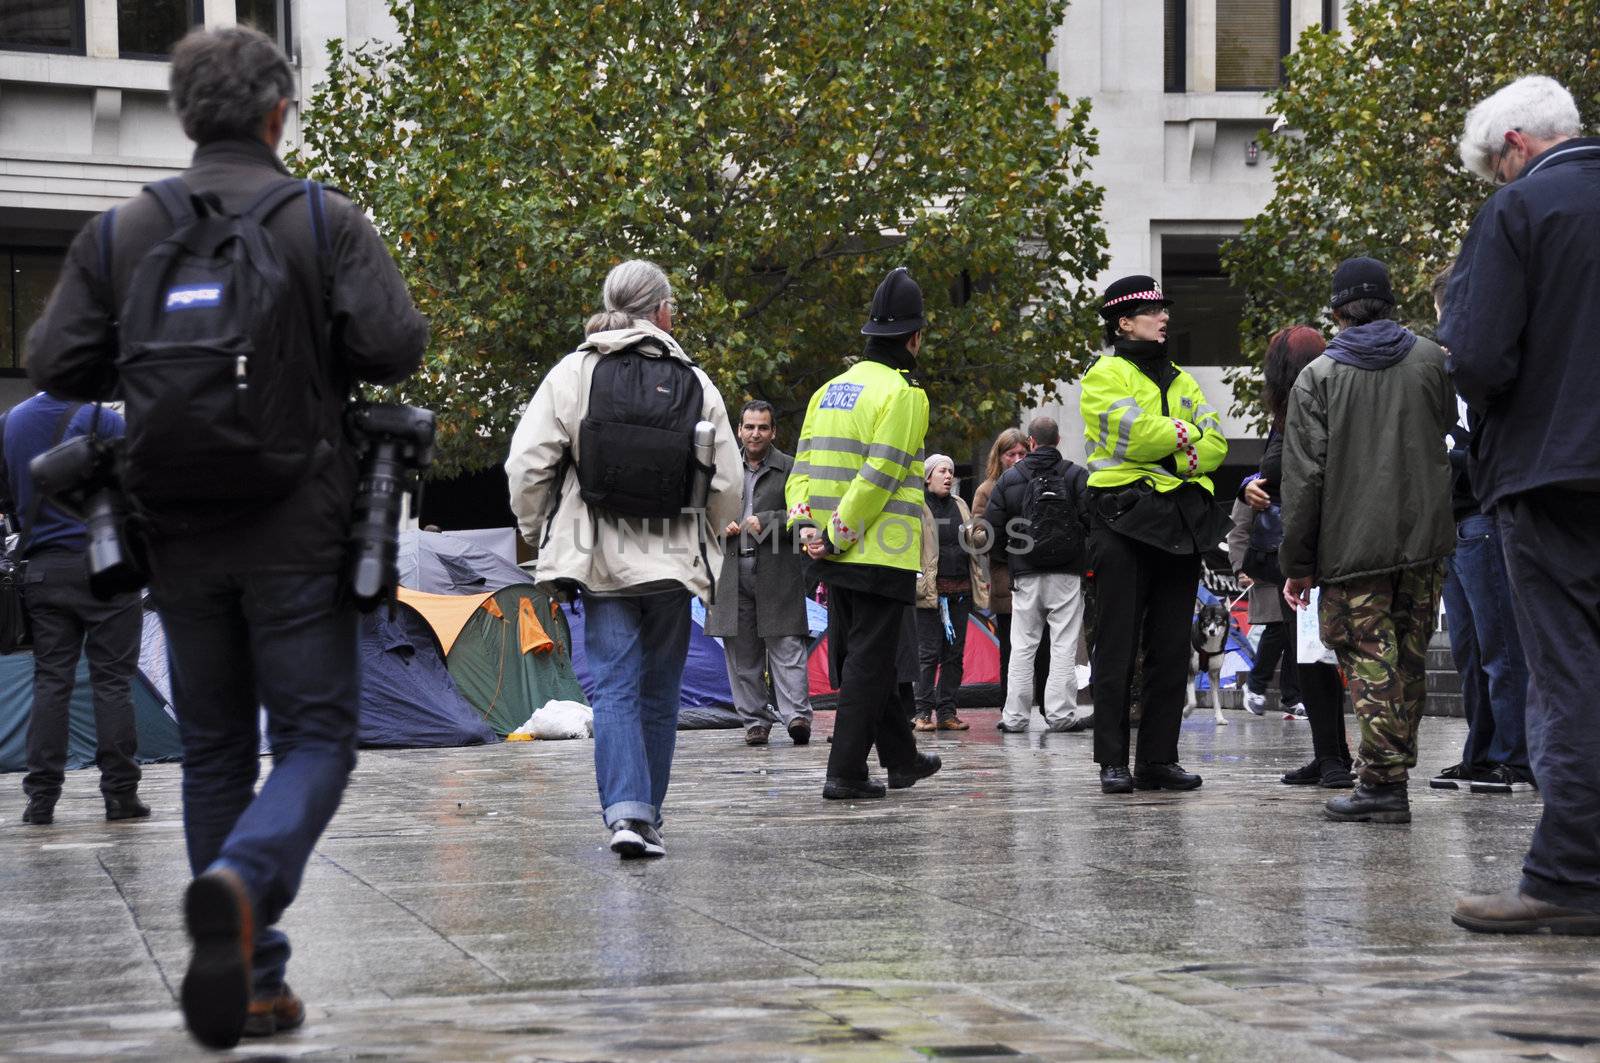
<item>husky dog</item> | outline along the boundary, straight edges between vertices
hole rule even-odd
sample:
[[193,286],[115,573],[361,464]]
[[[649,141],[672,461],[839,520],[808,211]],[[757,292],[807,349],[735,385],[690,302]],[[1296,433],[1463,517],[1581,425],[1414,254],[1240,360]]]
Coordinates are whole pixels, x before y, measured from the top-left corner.
[[1186,692],[1184,716],[1188,717],[1199,703],[1196,688],[1198,675],[1202,672],[1209,673],[1209,699],[1217,725],[1224,726],[1228,723],[1221,710],[1220,701],[1221,672],[1229,627],[1229,616],[1227,606],[1220,602],[1199,605],[1191,632],[1192,653]]

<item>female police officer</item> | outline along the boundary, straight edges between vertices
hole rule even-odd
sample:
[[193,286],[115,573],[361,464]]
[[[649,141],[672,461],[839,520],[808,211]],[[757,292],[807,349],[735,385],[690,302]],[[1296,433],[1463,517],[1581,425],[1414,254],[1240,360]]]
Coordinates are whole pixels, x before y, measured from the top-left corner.
[[[1103,793],[1127,793],[1136,788],[1186,790],[1200,787],[1202,780],[1178,764],[1177,745],[1190,653],[1189,634],[1202,551],[1225,535],[1227,521],[1214,502],[1209,474],[1220,466],[1228,450],[1218,412],[1210,406],[1195,379],[1171,363],[1167,354],[1168,301],[1152,277],[1131,275],[1108,286],[1100,308],[1111,353],[1102,356],[1083,378],[1081,402],[1089,470],[1090,560],[1096,582],[1097,608],[1093,657],[1095,748]],[[1131,685],[1143,650],[1142,719],[1134,773],[1129,773]]]

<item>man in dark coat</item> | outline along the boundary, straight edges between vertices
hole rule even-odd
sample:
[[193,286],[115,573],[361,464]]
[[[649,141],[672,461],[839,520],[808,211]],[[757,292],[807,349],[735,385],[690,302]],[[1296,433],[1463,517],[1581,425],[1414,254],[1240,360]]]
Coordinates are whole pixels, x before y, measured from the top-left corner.
[[727,546],[718,582],[719,600],[709,609],[706,632],[723,639],[735,707],[746,728],[746,744],[766,745],[772,725],[781,719],[795,745],[810,742],[812,709],[809,698],[806,657],[807,619],[802,561],[786,523],[785,488],[794,459],[775,448],[774,410],[768,402],[757,400],[746,404],[740,415],[739,432],[743,461],[744,486],[742,520],[726,525]]
[[[355,380],[395,385],[418,368],[428,332],[385,245],[361,209],[336,193],[314,196],[305,188],[262,223],[289,280],[280,350],[317,355],[316,405],[301,438],[317,440],[317,460],[289,493],[243,510],[226,504],[224,484],[209,483],[204,526],[155,534],[149,542],[151,584],[167,637],[175,709],[183,745],[183,818],[192,880],[183,904],[194,953],[179,998],[189,1031],[208,1047],[229,1048],[245,1035],[267,1036],[303,1022],[304,1008],[284,980],[291,946],[277,923],[295,897],[314,846],[339,805],[356,758],[360,695],[359,622],[343,573],[359,468],[355,448],[343,429],[343,413]],[[185,132],[198,146],[183,183],[196,197],[212,197],[226,212],[244,212],[266,192],[295,184],[276,154],[296,80],[287,59],[267,37],[245,26],[192,32],[174,50],[171,66],[172,103]],[[28,372],[41,388],[66,399],[110,399],[127,368],[117,309],[162,293],[132,290],[144,256],[173,233],[175,225],[155,194],[148,191],[88,223],[72,245],[49,303],[30,335]],[[263,705],[275,760],[260,790],[259,715]],[[141,428],[130,415],[129,438]]]
[[1571,94],[1550,78],[1526,77],[1479,103],[1468,116],[1460,153],[1471,171],[1504,186],[1487,201],[1468,232],[1445,296],[1440,338],[1449,349],[1454,383],[1476,417],[1470,474],[1480,505],[1498,519],[1519,629],[1530,673],[1526,727],[1531,766],[1545,804],[1517,886],[1497,895],[1464,897],[1457,905],[1453,921],[1476,932],[1600,934],[1600,712],[1593,692],[1600,687],[1600,452],[1592,443],[1600,422],[1594,397],[1600,392],[1600,242],[1593,238],[1600,193],[1600,138],[1579,138],[1580,118]]

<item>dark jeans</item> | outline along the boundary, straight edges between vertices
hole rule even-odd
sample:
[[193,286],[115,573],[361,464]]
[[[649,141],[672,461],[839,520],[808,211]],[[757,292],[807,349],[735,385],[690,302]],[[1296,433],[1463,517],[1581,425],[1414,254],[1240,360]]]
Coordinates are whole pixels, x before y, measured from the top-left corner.
[[[241,876],[255,907],[256,939],[253,977],[258,994],[281,986],[290,951],[287,937],[274,926],[295,897],[314,845],[336,811],[355,761],[360,697],[357,614],[345,597],[342,577],[331,573],[245,573],[211,574],[157,570],[152,584],[167,638],[174,701],[184,750],[183,775],[184,820],[191,872],[198,874],[214,866],[226,866]],[[265,706],[274,766],[258,794],[254,788],[260,770],[258,706]]]
[[1461,677],[1464,708],[1469,730],[1461,760],[1466,764],[1504,763],[1526,773],[1530,767],[1525,727],[1528,670],[1519,633],[1511,611],[1511,592],[1501,537],[1492,517],[1471,515],[1458,522],[1455,554],[1448,560],[1444,595],[1447,621],[1454,660]]
[[1093,653],[1094,759],[1104,767],[1125,767],[1129,764],[1131,690],[1135,668],[1143,652],[1142,713],[1136,765],[1175,763],[1191,652],[1190,631],[1201,562],[1198,555],[1175,555],[1124,536],[1097,522],[1090,536],[1091,566],[1095,574],[1097,613]]
[[1513,607],[1531,673],[1526,722],[1533,773],[1543,797],[1543,811],[1524,862],[1522,892],[1551,903],[1600,913],[1600,700],[1600,542],[1600,495],[1547,489],[1507,498],[1496,509],[1513,595]]
[[93,699],[100,787],[105,796],[131,795],[137,788],[142,772],[136,761],[137,740],[130,684],[137,665],[141,636],[142,612],[137,592],[100,602],[89,592],[85,554],[46,548],[28,560],[24,593],[34,632],[33,702],[27,733],[27,773],[22,783],[25,795],[53,801],[60,797],[68,751],[70,706],[80,654],[87,652]]
[[[1344,705],[1344,687],[1337,666],[1319,663],[1299,665],[1298,670],[1313,746],[1313,757],[1320,761],[1334,759],[1348,766],[1352,760],[1346,737]],[[1292,655],[1295,648],[1292,631],[1287,647]]]
[[1262,632],[1257,651],[1257,658],[1248,676],[1248,689],[1254,694],[1265,694],[1275,671],[1279,670],[1281,659],[1280,692],[1281,702],[1285,707],[1301,703],[1303,698],[1297,664],[1295,625],[1291,622],[1262,623]]
[[917,716],[948,719],[956,715],[956,697],[964,676],[964,654],[971,600],[969,594],[952,594],[947,596],[949,614],[955,641],[947,641],[940,609],[916,608],[919,671],[916,686]]
[[840,681],[833,738],[828,757],[827,776],[858,782],[867,777],[867,756],[875,744],[880,763],[886,769],[909,767],[916,759],[916,743],[904,710],[897,670],[887,664],[896,660],[907,608],[904,603],[867,592],[828,584],[828,636],[832,658]]

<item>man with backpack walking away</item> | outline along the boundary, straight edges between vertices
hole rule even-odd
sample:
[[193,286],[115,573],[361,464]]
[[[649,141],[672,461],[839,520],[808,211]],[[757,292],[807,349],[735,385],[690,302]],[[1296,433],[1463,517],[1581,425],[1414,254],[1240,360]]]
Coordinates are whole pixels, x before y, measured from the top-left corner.
[[828,594],[830,650],[840,684],[823,797],[832,801],[885,798],[886,787],[868,777],[867,757],[875,745],[890,788],[906,788],[940,769],[939,757],[919,752],[899,696],[896,668],[908,607],[914,603],[922,563],[923,449],[928,423],[928,399],[913,377],[924,327],[922,291],[903,266],[890,272],[875,292],[864,333],[868,338],[864,357],[817,390],[809,402],[786,493],[790,526],[796,529]]
[[[183,752],[183,814],[192,880],[183,905],[194,952],[179,997],[188,1029],[204,1045],[219,1048],[300,1025],[305,1009],[284,980],[290,942],[276,924],[295,897],[313,847],[337,809],[356,758],[360,692],[358,617],[343,573],[359,464],[342,422],[354,380],[396,384],[419,366],[428,332],[388,251],[360,208],[320,186],[291,179],[276,155],[296,78],[273,41],[249,28],[194,31],[173,49],[170,98],[186,134],[198,144],[190,169],[89,222],[73,243],[49,304],[29,337],[28,371],[40,388],[64,397],[97,402],[119,393],[127,402],[127,433],[120,468],[147,550],[153,595],[165,628]],[[261,705],[274,755],[272,772],[257,794]]]
[[1084,605],[1081,590],[1087,539],[1084,502],[1088,471],[1060,455],[1058,422],[1038,415],[1028,425],[1030,453],[1000,477],[982,516],[989,529],[991,549],[1003,552],[1012,576],[1012,647],[1006,701],[997,729],[1011,734],[1027,731],[1035,661],[1042,642],[1048,640],[1049,670],[1042,704],[1050,732],[1078,731],[1093,726],[1093,714],[1077,712],[1076,651],[1081,632]]
[[669,783],[691,619],[691,594],[709,605],[721,595],[737,609],[738,585],[717,586],[713,579],[722,566],[725,527],[741,516],[743,465],[720,393],[671,335],[675,302],[667,275],[653,263],[635,259],[613,267],[603,284],[604,311],[589,318],[586,340],[547,373],[517,425],[506,464],[511,504],[525,540],[537,548],[536,583],[554,595],[580,598],[592,677],[596,776],[602,816],[612,851],[623,859],[664,857],[663,806]]

